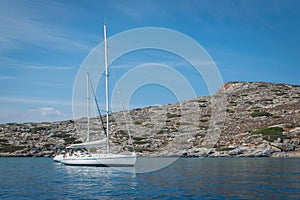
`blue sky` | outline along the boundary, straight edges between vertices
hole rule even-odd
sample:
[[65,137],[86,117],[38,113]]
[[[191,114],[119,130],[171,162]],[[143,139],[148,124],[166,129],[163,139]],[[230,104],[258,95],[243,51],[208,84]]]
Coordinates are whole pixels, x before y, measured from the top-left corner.
[[[300,5],[299,1],[263,0],[240,1],[200,0],[151,0],[135,1],[131,0],[121,1],[79,1],[32,1],[0,0],[0,123],[38,121],[53,121],[67,119],[72,119],[72,98],[73,86],[77,71],[84,59],[94,47],[103,41],[102,25],[106,21],[108,28],[108,37],[129,29],[145,27],[161,27],[175,30],[189,36],[203,46],[216,63],[224,81],[263,81],[284,83],[300,85]],[[133,96],[131,102],[133,107],[167,103],[176,101],[174,95],[165,88],[156,86],[147,86],[137,91]],[[154,51],[141,51],[121,59],[115,64],[120,66],[126,62],[137,63],[149,62],[176,63],[178,58],[166,53],[158,53]],[[204,83],[197,85],[191,67],[178,70],[188,78],[195,89],[198,96],[207,94]],[[124,74],[129,68],[119,69],[118,76]]]

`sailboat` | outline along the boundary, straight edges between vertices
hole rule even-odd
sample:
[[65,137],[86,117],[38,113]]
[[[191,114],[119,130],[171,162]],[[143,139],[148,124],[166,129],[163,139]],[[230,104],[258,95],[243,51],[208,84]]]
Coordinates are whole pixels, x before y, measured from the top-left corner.
[[137,157],[134,151],[130,155],[122,154],[115,154],[110,152],[109,137],[109,101],[108,94],[109,96],[108,85],[109,81],[108,80],[109,76],[108,65],[107,38],[106,40],[106,26],[104,23],[104,35],[105,57],[105,69],[106,101],[106,129],[105,127],[106,137],[105,139],[94,141],[90,141],[89,134],[90,128],[89,99],[90,101],[89,94],[89,75],[87,72],[87,133],[87,142],[77,144],[73,144],[67,147],[67,149],[71,149],[73,153],[73,151],[77,149],[88,149],[98,147],[106,146],[106,153],[92,153],[88,151],[84,153],[80,152],[79,150],[77,154],[69,153],[64,155],[62,159],[59,159],[61,163],[66,165],[87,166],[92,166],[115,167],[130,167],[135,165]]

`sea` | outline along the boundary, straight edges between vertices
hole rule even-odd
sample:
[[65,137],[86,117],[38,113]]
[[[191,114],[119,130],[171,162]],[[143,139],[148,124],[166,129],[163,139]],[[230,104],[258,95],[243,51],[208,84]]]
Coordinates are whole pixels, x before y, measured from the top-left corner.
[[0,158],[0,199],[300,199],[300,158],[175,158],[138,158],[136,168],[129,168],[90,167],[70,166],[66,166],[62,164],[53,162],[51,158]]

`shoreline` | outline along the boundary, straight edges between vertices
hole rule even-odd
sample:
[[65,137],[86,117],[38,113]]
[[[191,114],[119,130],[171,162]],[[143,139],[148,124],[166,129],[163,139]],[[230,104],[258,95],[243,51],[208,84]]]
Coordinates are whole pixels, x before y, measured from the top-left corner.
[[[140,155],[137,157],[148,158],[300,158],[300,152],[284,152],[278,153],[278,152],[268,156],[162,156]],[[53,158],[52,155],[35,156],[21,155],[6,155],[0,154],[0,158]]]

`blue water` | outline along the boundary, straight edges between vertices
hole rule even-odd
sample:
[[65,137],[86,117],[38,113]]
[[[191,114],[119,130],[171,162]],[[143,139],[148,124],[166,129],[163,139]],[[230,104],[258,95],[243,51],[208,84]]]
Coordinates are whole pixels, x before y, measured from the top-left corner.
[[[109,168],[91,167],[83,167],[65,166],[61,164],[52,162],[50,158],[0,158],[0,199],[300,199],[300,159],[244,158],[212,158],[208,159],[194,158],[182,158],[170,165],[160,170],[147,173],[127,173]],[[142,162],[145,166],[150,164],[164,162],[164,158],[153,159],[147,158],[139,158],[138,162]]]

